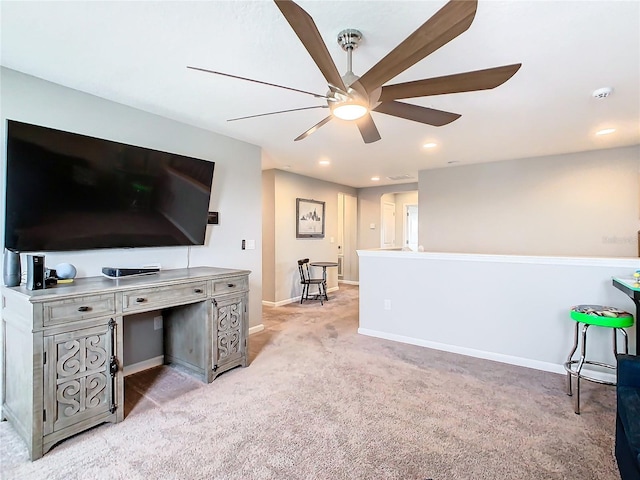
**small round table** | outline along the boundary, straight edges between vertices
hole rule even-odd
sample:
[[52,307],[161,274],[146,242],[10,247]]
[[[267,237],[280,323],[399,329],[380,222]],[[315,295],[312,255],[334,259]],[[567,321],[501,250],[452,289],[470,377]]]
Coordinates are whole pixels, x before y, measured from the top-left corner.
[[336,262],[328,262],[321,261],[317,262],[312,262],[308,265],[315,267],[321,267],[323,271],[322,274],[323,283],[325,295],[325,300],[328,300],[326,280],[326,269],[329,267],[338,267],[338,263]]

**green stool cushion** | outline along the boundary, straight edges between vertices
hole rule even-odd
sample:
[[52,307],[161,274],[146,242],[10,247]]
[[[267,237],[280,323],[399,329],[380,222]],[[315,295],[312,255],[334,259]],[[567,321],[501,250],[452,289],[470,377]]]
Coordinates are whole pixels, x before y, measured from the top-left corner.
[[579,305],[571,308],[571,318],[576,321],[587,324],[605,327],[616,328],[625,328],[633,326],[634,322],[633,315],[625,311],[612,307],[597,305]]

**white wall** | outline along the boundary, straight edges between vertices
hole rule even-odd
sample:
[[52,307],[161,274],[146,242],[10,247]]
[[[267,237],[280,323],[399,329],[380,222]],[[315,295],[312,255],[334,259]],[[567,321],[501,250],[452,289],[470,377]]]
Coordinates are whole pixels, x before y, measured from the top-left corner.
[[419,242],[427,251],[539,255],[597,256],[610,257],[638,256],[637,236],[640,214],[639,204],[640,192],[638,172],[640,168],[640,146],[629,147],[421,171],[419,175]]
[[[569,317],[570,307],[580,304],[602,304],[621,308],[635,315],[635,305],[627,295],[612,286],[611,276],[628,277],[640,266],[640,259],[529,257],[497,255],[445,254],[359,250],[360,262],[360,333],[452,352],[550,371],[563,373],[562,366],[573,344],[574,323]],[[590,358],[608,363],[613,362],[611,333],[609,329],[593,327],[588,331]],[[628,329],[630,352],[634,352],[636,327]]]
[[[220,224],[207,227],[205,246],[187,247],[95,250],[78,252],[45,253],[45,264],[50,267],[62,262],[73,263],[77,268],[79,277],[99,275],[103,266],[139,265],[149,263],[160,263],[164,269],[207,265],[251,270],[249,311],[250,327],[261,324],[262,273],[261,178],[261,153],[259,147],[64,87],[7,69],[1,68],[0,89],[2,154],[0,166],[2,173],[1,234],[4,239],[6,143],[6,120],[11,119],[144,147],[215,161],[215,168],[210,209],[219,212]],[[256,239],[256,250],[241,250],[241,239]]]
[[[264,186],[267,195],[263,197],[265,202],[273,203],[275,240],[273,271],[264,271],[264,276],[269,278],[264,282],[274,285],[274,295],[271,299],[265,296],[264,300],[267,305],[280,305],[291,301],[300,295],[300,285],[296,260],[307,257],[312,261],[337,261],[338,249],[338,193],[346,193],[354,196],[356,192],[354,188],[323,181],[289,172],[278,170],[268,170],[262,173],[266,182],[273,182],[273,199],[269,198],[271,194]],[[325,202],[325,238],[296,238],[296,198],[309,199]],[[328,268],[328,289],[337,287],[337,268]],[[266,226],[265,233],[269,234],[271,226]],[[316,274],[320,275],[321,269]],[[264,293],[270,294],[270,290]]]

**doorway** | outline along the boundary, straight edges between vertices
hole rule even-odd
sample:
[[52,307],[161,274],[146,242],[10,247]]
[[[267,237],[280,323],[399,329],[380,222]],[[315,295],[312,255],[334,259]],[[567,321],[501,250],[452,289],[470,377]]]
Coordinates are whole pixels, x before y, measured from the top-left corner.
[[418,244],[419,240],[418,235],[419,224],[418,217],[418,191],[405,191],[407,192],[387,193],[382,194],[380,198],[380,220],[381,224],[380,233],[380,248],[395,249],[405,249],[409,248],[415,251],[419,248]]
[[339,192],[338,198],[338,281],[346,283],[358,283],[358,259],[356,250],[357,246],[357,197]]
[[403,247],[407,247],[414,251],[418,250],[418,204],[404,204],[403,209],[404,209],[403,220]]
[[382,208],[382,226],[381,233],[382,231],[381,248],[390,248],[395,247],[396,230],[395,211],[396,207],[394,203],[383,201]]

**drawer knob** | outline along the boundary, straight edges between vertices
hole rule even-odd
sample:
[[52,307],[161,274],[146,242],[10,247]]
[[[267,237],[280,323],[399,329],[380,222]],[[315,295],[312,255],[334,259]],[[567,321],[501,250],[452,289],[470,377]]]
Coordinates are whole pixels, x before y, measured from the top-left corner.
[[200,294],[198,293],[203,293],[203,290],[199,288],[197,288],[193,290],[195,291],[193,292]]
[[229,288],[234,288],[236,285],[232,283],[228,283],[227,286]]
[[80,306],[79,308],[78,306],[78,311],[81,312],[87,312],[91,310],[91,307],[87,306]]
[[146,299],[142,297],[139,297],[135,299],[136,303],[142,303],[146,301]]

